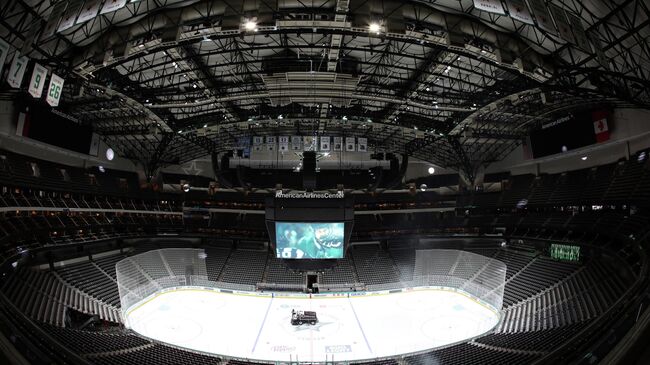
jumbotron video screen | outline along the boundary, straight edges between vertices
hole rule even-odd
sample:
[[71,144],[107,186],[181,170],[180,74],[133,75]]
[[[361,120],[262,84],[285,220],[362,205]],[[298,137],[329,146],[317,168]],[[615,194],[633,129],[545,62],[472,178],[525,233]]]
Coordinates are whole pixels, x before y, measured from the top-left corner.
[[286,259],[338,259],[343,258],[345,237],[344,230],[345,224],[342,222],[326,223],[320,222],[316,223],[298,222],[275,222],[276,234],[276,254],[277,258]]

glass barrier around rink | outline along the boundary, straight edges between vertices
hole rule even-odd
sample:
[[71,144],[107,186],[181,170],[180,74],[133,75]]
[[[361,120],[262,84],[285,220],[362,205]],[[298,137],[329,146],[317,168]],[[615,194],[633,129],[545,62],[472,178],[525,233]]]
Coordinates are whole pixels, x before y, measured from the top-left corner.
[[506,265],[501,261],[467,251],[435,249],[433,250],[417,250],[416,254],[412,280],[390,283],[368,285],[366,289],[370,291],[376,291],[403,288],[428,287],[441,287],[455,289],[466,293],[484,302],[497,310],[502,309],[506,272]]
[[122,310],[123,314],[131,307],[148,297],[167,288],[182,286],[195,286],[226,287],[214,281],[209,280],[206,262],[207,255],[203,249],[161,249],[143,253],[123,259],[116,264],[116,275]]
[[[117,281],[123,314],[133,306],[152,295],[165,289],[186,286],[195,286],[255,292],[257,288],[253,285],[218,282],[209,278],[206,263],[207,255],[203,249],[161,249],[143,253],[122,260],[116,264]],[[500,261],[467,251],[435,249],[437,250],[417,250],[412,280],[364,286],[366,291],[375,291],[404,288],[427,287],[438,287],[449,288],[466,293],[498,310],[502,308],[506,271],[506,265]],[[274,290],[272,286],[259,289]]]

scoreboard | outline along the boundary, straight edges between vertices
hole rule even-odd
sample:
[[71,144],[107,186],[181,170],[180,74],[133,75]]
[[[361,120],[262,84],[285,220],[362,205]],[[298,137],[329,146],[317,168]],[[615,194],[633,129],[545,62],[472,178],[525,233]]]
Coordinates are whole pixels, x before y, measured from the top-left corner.
[[351,197],[346,197],[342,194],[314,193],[307,192],[303,193],[286,194],[280,193],[266,199],[266,224],[272,248],[276,251],[276,257],[284,260],[287,265],[293,268],[309,270],[330,267],[336,264],[336,260],[344,258],[349,242],[354,222],[353,202]]

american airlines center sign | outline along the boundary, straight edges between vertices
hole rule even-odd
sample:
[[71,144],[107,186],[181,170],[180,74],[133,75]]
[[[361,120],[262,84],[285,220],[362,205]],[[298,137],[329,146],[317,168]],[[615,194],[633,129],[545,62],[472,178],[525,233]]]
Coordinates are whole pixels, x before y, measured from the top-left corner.
[[307,192],[295,193],[285,193],[280,190],[277,190],[274,198],[279,198],[302,199],[340,199],[344,198],[344,191],[339,191],[336,193],[326,193],[328,192],[322,193]]

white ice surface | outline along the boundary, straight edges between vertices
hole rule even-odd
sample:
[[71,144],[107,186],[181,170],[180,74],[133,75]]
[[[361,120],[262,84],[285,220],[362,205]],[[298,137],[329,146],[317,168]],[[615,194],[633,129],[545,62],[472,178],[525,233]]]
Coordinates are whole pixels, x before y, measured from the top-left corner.
[[[498,323],[498,314],[464,295],[448,291],[432,289],[390,294],[349,297],[326,297],[310,298],[263,297],[222,293],[210,290],[187,289],[163,293],[132,308],[127,319],[129,327],[144,336],[186,348],[233,357],[274,361],[338,361],[367,359],[421,351],[450,344],[485,333]],[[319,319],[318,325],[291,326],[290,319],[291,309],[316,311]]]

